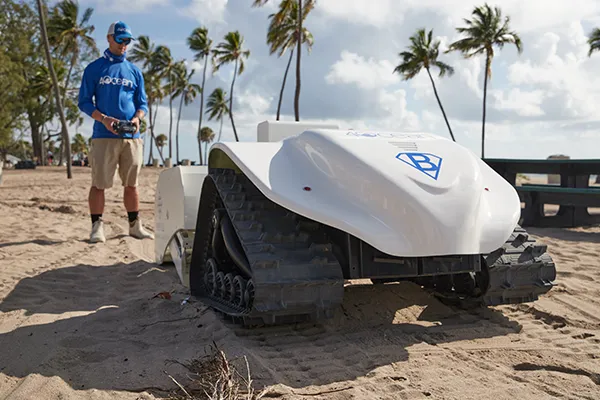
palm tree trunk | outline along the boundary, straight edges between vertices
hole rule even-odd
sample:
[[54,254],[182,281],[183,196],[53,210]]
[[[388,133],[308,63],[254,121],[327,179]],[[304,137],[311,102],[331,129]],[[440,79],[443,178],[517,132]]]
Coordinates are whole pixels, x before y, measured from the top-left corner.
[[[149,136],[152,138],[154,134],[154,128],[152,114],[152,102],[151,99],[148,103],[149,117],[149,122],[148,131],[149,129],[151,135]],[[148,160],[148,164],[152,165],[153,157],[153,140],[150,140],[149,156]]]
[[62,136],[67,156],[67,178],[72,180],[72,175],[70,158],[70,143],[66,120],[59,89],[58,82],[53,65],[50,51],[50,47],[47,35],[46,25],[44,15],[43,8],[41,0],[37,0],[38,9],[41,28],[41,34],[44,45],[48,67],[51,74],[56,102],[62,127]]
[[[77,50],[75,50],[71,59],[71,63],[66,77],[64,86],[65,90],[64,96],[66,97],[70,81],[71,74],[75,64],[76,64],[78,56]],[[63,106],[64,108],[64,103]]]
[[447,118],[438,95],[435,84],[430,72],[429,68],[426,68],[427,72],[432,84],[437,101],[442,112],[447,126],[449,130],[451,137],[453,141],[456,141],[454,137],[453,133],[451,129]]
[[177,164],[178,166],[180,160],[179,155],[179,127],[182,109],[183,101],[184,96],[185,92],[183,92],[180,99],[180,103],[179,107],[177,123],[176,128],[176,154]]
[[301,57],[302,33],[302,10],[303,6],[302,4],[302,0],[298,0],[298,38],[297,43],[296,66],[296,87],[294,105],[295,117],[295,121],[299,121],[299,105],[301,82],[301,77],[300,73],[301,65]]
[[201,138],[201,132],[203,115],[204,95],[205,81],[207,66],[208,56],[205,55],[205,63],[203,73],[202,85],[200,93],[200,99],[201,103],[200,108],[200,113],[199,120],[197,137],[199,149],[200,163],[201,166],[203,163],[202,152],[201,143],[202,145]]
[[217,141],[220,141],[221,136],[222,132],[223,123],[223,119],[221,116],[220,121],[220,127],[218,139]]
[[284,75],[281,90],[280,92],[278,106],[277,111],[276,120],[280,120],[280,113],[283,95],[287,76],[291,63],[293,57],[294,49],[292,49],[290,53],[290,55]]
[[485,156],[484,153],[485,131],[486,109],[487,85],[488,77],[488,73],[490,66],[491,61],[489,52],[487,53],[486,60],[486,67],[484,73],[484,86],[483,103],[482,124],[482,128],[481,157],[483,160]]
[[[173,160],[172,159],[172,110],[172,103],[173,97],[171,92],[169,101],[170,111],[170,117],[169,136],[169,159]],[[172,91],[171,86],[170,84],[169,86],[169,90]]]
[[233,118],[232,103],[233,105],[233,90],[238,68],[238,59],[236,59],[235,64],[234,73],[231,86],[230,92],[230,96],[229,113],[236,142],[240,142],[239,141]]

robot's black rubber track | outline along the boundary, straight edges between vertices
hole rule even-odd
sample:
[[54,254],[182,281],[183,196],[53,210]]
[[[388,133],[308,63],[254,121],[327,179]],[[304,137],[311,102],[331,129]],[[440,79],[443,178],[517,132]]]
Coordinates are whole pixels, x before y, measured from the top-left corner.
[[535,240],[529,236],[523,228],[517,227],[502,248],[484,257],[489,270],[488,287],[480,300],[485,305],[513,304],[534,301],[540,296],[548,292],[553,286],[553,282],[556,277],[556,270],[554,262],[548,253],[546,245],[537,244]]
[[[192,293],[206,304],[245,325],[278,324],[318,319],[330,316],[343,300],[344,283],[341,266],[332,253],[332,246],[326,240],[319,225],[306,220],[274,203],[263,195],[246,176],[229,169],[211,169],[204,183],[200,202],[191,267]],[[214,228],[210,221],[216,208],[225,209],[244,252],[252,273],[252,277],[244,276],[244,283],[252,279],[254,296],[252,303],[240,306],[221,296],[213,294],[204,279],[208,259],[213,257],[211,243]]]
[[[475,279],[475,287],[471,293],[436,293],[440,298],[460,306],[468,308],[483,306],[492,306],[536,301],[542,295],[546,293],[554,286],[553,282],[556,277],[556,266],[547,251],[547,246],[539,244],[518,225],[502,247],[491,253],[483,256],[485,264],[481,273],[478,273]],[[455,284],[460,277],[455,277]]]

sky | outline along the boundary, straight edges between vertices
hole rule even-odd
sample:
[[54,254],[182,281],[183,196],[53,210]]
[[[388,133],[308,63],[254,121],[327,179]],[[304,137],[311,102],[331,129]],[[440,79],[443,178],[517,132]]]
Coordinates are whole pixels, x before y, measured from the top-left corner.
[[[432,70],[438,93],[457,142],[480,156],[484,57],[465,59],[456,53],[443,54],[449,43],[462,37],[455,31],[481,2],[465,0],[319,0],[304,24],[316,40],[309,54],[303,47],[301,75],[300,121],[336,123],[342,128],[411,132],[418,131],[451,137],[425,71],[407,82],[392,71],[400,61],[398,54],[408,46],[410,37],[418,28],[433,29],[433,37],[441,41],[440,59],[454,67],[454,75],[441,78]],[[508,158],[545,158],[553,154],[565,154],[573,158],[600,158],[600,52],[588,57],[587,36],[594,27],[600,27],[600,2],[593,0],[499,0],[490,4],[501,8],[504,16],[510,16],[510,25],[523,39],[523,51],[520,55],[512,44],[495,50],[491,79],[488,83],[485,156]],[[129,24],[135,35],[148,35],[154,43],[169,46],[175,59],[185,59],[190,69],[195,68],[194,82],[201,83],[203,64],[195,61],[185,40],[195,27],[205,26],[216,45],[228,31],[238,30],[244,38],[244,48],[251,51],[244,72],[235,79],[233,114],[240,141],[256,141],[256,124],[266,120],[275,120],[278,98],[288,56],[269,55],[266,37],[269,16],[280,0],[272,0],[263,8],[251,8],[252,0],[107,0],[80,0],[81,7],[94,7],[91,23],[96,27],[93,35],[101,52],[106,48],[106,31],[111,22],[121,19]],[[197,132],[200,102],[199,98],[181,110],[180,135],[180,159],[198,160]],[[230,91],[233,67],[224,67],[214,75],[209,63],[205,92],[205,100],[216,86]],[[281,120],[294,121],[295,57],[286,82]],[[166,100],[158,111],[156,133],[169,133],[169,108]],[[221,141],[235,140],[228,116],[224,121]],[[84,115],[85,122],[77,131],[88,137],[91,133],[92,119]],[[219,124],[205,117],[202,122],[218,134]],[[177,98],[173,105],[173,141],[179,105]]]

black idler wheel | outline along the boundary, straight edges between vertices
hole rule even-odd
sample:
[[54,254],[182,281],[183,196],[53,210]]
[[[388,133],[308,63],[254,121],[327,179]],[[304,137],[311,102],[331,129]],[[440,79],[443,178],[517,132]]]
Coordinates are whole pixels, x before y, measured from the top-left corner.
[[236,275],[233,279],[233,293],[232,297],[230,301],[237,306],[243,308],[246,304],[245,298],[245,294],[247,282],[242,276]]
[[222,299],[227,299],[227,295],[226,294],[224,274],[221,270],[216,274],[215,281],[215,296],[216,296]]
[[255,293],[255,289],[254,284],[252,279],[249,279],[247,283],[246,288],[244,292],[244,302],[246,306],[246,307],[251,308],[253,304]]
[[213,258],[209,258],[206,263],[206,270],[204,276],[204,283],[208,293],[211,295],[215,295],[215,288],[216,290],[215,282],[216,276],[218,271],[216,262]]
[[233,273],[227,273],[224,277],[224,293],[225,299],[226,299],[231,302],[233,298],[234,294],[233,281],[234,277]]

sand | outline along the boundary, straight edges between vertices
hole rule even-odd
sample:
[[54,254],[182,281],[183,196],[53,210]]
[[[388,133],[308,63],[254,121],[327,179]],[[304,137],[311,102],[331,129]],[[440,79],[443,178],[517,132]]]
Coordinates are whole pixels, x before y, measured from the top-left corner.
[[[88,244],[90,221],[87,211],[89,168],[73,167],[74,179],[67,180],[64,168],[45,167],[34,170],[5,170],[0,192],[0,399],[155,399],[178,388],[166,373],[186,385],[186,370],[178,363],[202,356],[213,341],[232,359],[247,355],[256,388],[270,387],[269,398],[294,399],[599,399],[600,391],[600,228],[562,229],[529,229],[541,241],[547,244],[558,268],[557,287],[535,303],[496,307],[468,312],[448,307],[408,282],[374,287],[359,281],[347,284],[344,303],[333,319],[321,323],[249,330],[239,328],[196,301],[181,303],[188,296],[172,266],[157,266],[153,261],[153,240],[137,240],[126,235],[126,218],[120,185],[108,191],[105,216],[108,240],[105,244]],[[155,186],[160,170],[144,167],[141,179],[141,215],[152,230]],[[169,299],[154,297],[165,290],[173,296]]]

